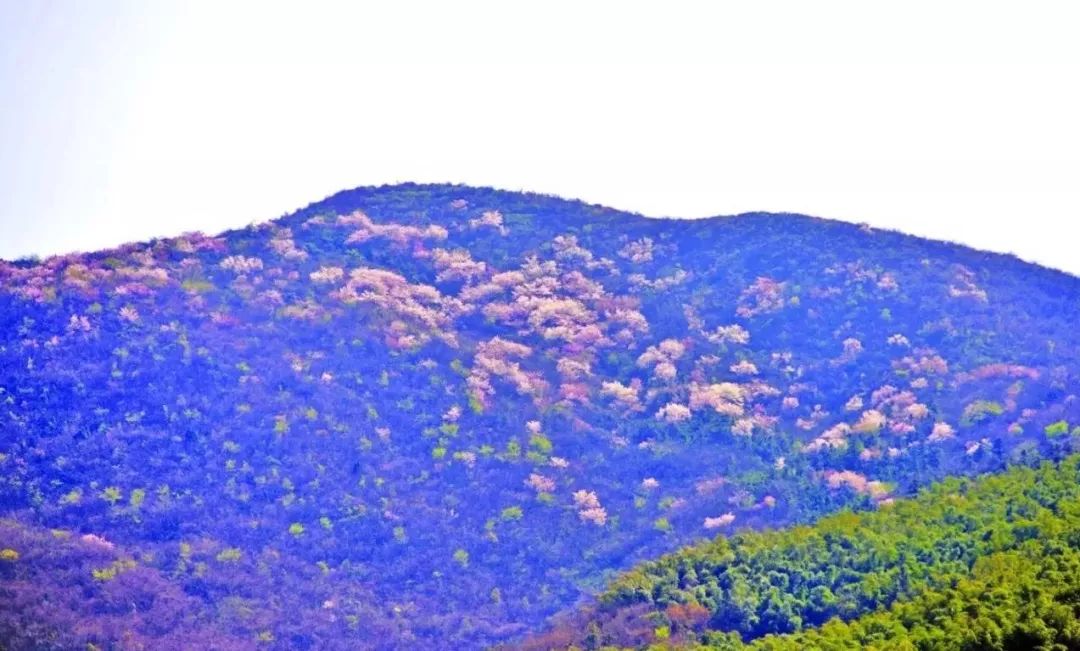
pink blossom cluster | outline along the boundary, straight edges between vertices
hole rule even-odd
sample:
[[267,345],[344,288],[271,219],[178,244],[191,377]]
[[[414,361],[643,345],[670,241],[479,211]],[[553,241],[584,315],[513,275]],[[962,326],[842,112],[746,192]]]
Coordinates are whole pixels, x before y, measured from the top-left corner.
[[83,315],[78,315],[72,314],[69,320],[67,327],[68,333],[88,333],[93,329],[87,316]]
[[931,349],[924,348],[913,351],[913,355],[905,357],[899,360],[893,360],[893,369],[904,370],[914,375],[946,375],[949,371],[949,364]]
[[138,312],[134,307],[128,306],[124,306],[119,311],[119,316],[121,320],[131,323],[138,323],[140,319],[140,316]]
[[706,334],[706,339],[710,342],[716,344],[725,344],[730,343],[742,345],[748,344],[750,340],[750,333],[740,325],[734,324],[725,326],[719,326],[711,333]]
[[81,541],[90,545],[105,549],[112,550],[115,548],[115,544],[102,537],[92,533],[82,534],[80,538]]
[[877,281],[879,277],[878,272],[865,266],[861,260],[845,263],[838,263],[830,266],[825,269],[825,274],[843,276],[845,280],[845,284],[871,282]]
[[925,404],[919,403],[916,395],[910,391],[902,391],[891,385],[884,385],[872,393],[871,402],[879,413],[888,412],[890,432],[899,435],[906,435],[916,431],[916,424],[929,416],[929,409]]
[[936,422],[933,427],[931,433],[927,439],[930,442],[938,442],[950,439],[955,437],[955,431],[948,423],[942,422]]
[[821,404],[815,404],[812,409],[811,414],[806,418],[798,418],[796,422],[797,427],[804,430],[809,431],[813,429],[829,416],[829,412],[825,411]]
[[322,266],[316,271],[310,273],[309,278],[314,282],[320,284],[330,284],[340,282],[344,277],[344,271],[341,267],[329,266]]
[[888,337],[887,342],[889,345],[903,347],[910,347],[910,342],[907,337],[901,334],[895,334]]
[[677,339],[667,339],[656,345],[650,346],[638,357],[637,364],[640,368],[652,368],[653,378],[663,382],[669,382],[675,379],[677,372],[675,362],[685,354],[685,345]]
[[572,298],[553,298],[553,299],[533,301],[527,320],[530,329],[548,340],[560,340],[570,343],[577,343],[586,346],[599,343],[607,338],[596,323],[597,315],[589,310],[582,302]]
[[615,333],[614,338],[618,341],[628,344],[634,341],[637,336],[649,333],[649,324],[643,315],[636,309],[614,305],[603,313],[610,327],[621,327]]
[[643,274],[631,274],[627,276],[627,280],[634,288],[641,289],[650,289],[656,291],[664,291],[681,284],[687,281],[691,276],[681,268],[669,275],[650,280]]
[[634,263],[641,263],[653,260],[654,242],[651,238],[644,237],[637,240],[626,243],[618,252],[619,256]]
[[779,368],[783,372],[787,374],[794,374],[799,370],[792,364],[793,358],[793,354],[789,351],[784,351],[780,352],[772,352],[770,355],[770,364],[775,367]]
[[[496,273],[487,281],[464,289],[460,296],[465,300],[478,300],[499,297],[480,308],[485,317],[501,324],[523,328],[523,333],[532,333],[548,340],[561,342],[567,350],[585,354],[586,360],[599,348],[612,346],[617,341],[630,345],[640,333],[648,331],[648,326],[632,299],[608,295],[600,284],[590,279],[578,270],[571,270],[560,274],[558,263],[552,260],[542,261],[532,255],[515,271]],[[566,240],[561,240],[564,253],[574,250]],[[511,291],[512,300],[505,301],[506,291]]]
[[80,290],[85,296],[92,296],[97,294],[98,290],[95,285],[108,279],[114,275],[113,270],[102,268],[91,268],[81,263],[72,263],[65,268],[62,275],[62,280],[64,287]]
[[852,431],[851,426],[846,423],[840,423],[828,429],[810,442],[804,447],[804,451],[810,453],[831,449],[842,449],[847,447],[847,438]]
[[905,411],[905,415],[914,420],[922,420],[929,416],[929,409],[926,404],[918,403],[907,406]]
[[1009,412],[1014,412],[1018,407],[1018,398],[1023,389],[1023,386],[1021,382],[1015,382],[1006,389],[1005,396],[1005,410]]
[[[916,404],[917,398],[914,393],[907,391],[902,391],[894,386],[886,384],[873,391],[870,397],[870,403],[874,408],[882,410],[891,409],[893,415],[905,412],[910,405]],[[852,398],[852,401],[857,400],[860,409],[862,405],[862,399],[857,396]]]
[[315,320],[321,317],[324,313],[322,306],[316,301],[309,299],[304,299],[286,306],[281,309],[281,315],[288,318],[303,320]]
[[149,286],[142,282],[129,282],[118,284],[113,290],[113,294],[120,296],[150,296],[155,293]]
[[0,260],[0,280],[4,281],[0,286],[12,292],[23,299],[40,303],[46,302],[55,297],[56,289],[53,284],[61,268],[68,263],[80,263],[81,258],[74,254],[63,256],[54,256],[37,265],[23,268]]
[[126,266],[116,269],[115,273],[119,283],[113,291],[117,294],[122,295],[129,294],[148,295],[153,293],[148,287],[159,287],[168,283],[169,279],[168,273],[165,269],[151,266],[143,266],[137,267]]
[[496,337],[478,345],[474,357],[473,367],[467,380],[467,384],[472,395],[483,404],[488,405],[488,399],[496,394],[492,381],[496,377],[513,385],[519,394],[530,395],[538,401],[546,391],[547,385],[539,373],[523,371],[519,362],[513,360],[529,357],[532,353],[532,348],[522,344]]
[[832,361],[833,364],[845,364],[853,361],[863,352],[863,346],[860,340],[854,337],[850,337],[843,340],[842,344],[842,350],[841,355]]
[[579,245],[577,238],[573,235],[559,235],[554,238],[552,245],[555,252],[555,260],[563,262],[575,262],[587,264],[592,262],[594,257],[591,251]]
[[466,301],[477,301],[497,295],[502,295],[508,290],[516,288],[525,284],[527,279],[523,271],[512,271],[495,273],[488,281],[463,288],[458,297]]
[[526,479],[525,484],[533,489],[538,493],[551,493],[555,491],[556,485],[554,480],[539,473],[531,473],[527,480]]
[[755,375],[759,372],[755,364],[747,360],[740,360],[740,361],[730,366],[730,370],[733,374],[742,376]]
[[[880,406],[894,401],[897,395],[901,395],[901,391],[891,384],[882,384],[870,394],[870,404],[876,406]],[[908,394],[903,399],[907,402],[914,401],[914,395]]]
[[882,274],[877,283],[877,287],[885,291],[895,291],[899,289],[899,285],[896,280],[894,274],[887,272]]
[[210,322],[217,326],[226,327],[231,327],[240,325],[240,320],[236,317],[220,310],[215,310],[210,313]]
[[440,248],[432,250],[432,260],[437,271],[436,281],[440,282],[459,281],[470,282],[487,274],[487,266],[485,262],[473,260],[469,251],[462,249],[450,251]]
[[834,490],[846,486],[858,493],[867,495],[876,500],[883,499],[889,492],[884,483],[877,481],[870,481],[862,474],[852,471],[836,471],[830,470],[825,473],[826,484]]
[[560,283],[562,292],[579,300],[595,303],[606,297],[606,290],[602,284],[589,278],[579,270],[572,270],[563,274],[560,279]]
[[226,270],[232,271],[237,274],[244,274],[263,269],[264,265],[261,259],[254,257],[247,257],[240,255],[233,255],[225,258],[219,263],[219,267]]
[[684,405],[674,402],[670,402],[662,407],[655,413],[655,418],[670,423],[679,423],[690,419],[692,414],[690,409]]
[[591,366],[589,361],[564,357],[558,360],[556,367],[558,374],[565,380],[578,380],[592,376]]
[[567,402],[576,402],[582,404],[590,404],[591,389],[585,382],[562,382],[559,388],[559,395],[561,400]]
[[880,431],[887,421],[887,417],[881,412],[875,409],[865,410],[861,415],[859,419],[852,428],[852,431],[863,434],[875,434]]
[[956,375],[957,384],[962,384],[974,381],[1001,378],[1038,380],[1040,376],[1039,370],[1022,365],[1002,363],[992,363],[975,368],[968,372],[961,372]]
[[614,399],[615,403],[625,411],[641,411],[643,408],[641,404],[639,395],[641,386],[640,380],[634,379],[629,385],[625,385],[617,381],[606,381],[601,383],[601,395],[610,397]]
[[785,307],[785,291],[786,283],[776,281],[768,277],[759,277],[741,293],[736,311],[737,316],[748,318],[761,314],[775,312]]
[[720,490],[729,483],[726,477],[720,476],[715,476],[702,479],[695,482],[695,492],[699,495],[710,495]]
[[954,274],[953,279],[948,289],[949,296],[953,298],[969,298],[979,302],[985,303],[988,299],[987,292],[976,285],[974,272],[962,265],[956,265],[954,268]]
[[339,216],[336,222],[340,225],[347,225],[359,227],[346,238],[346,243],[355,244],[363,243],[373,239],[386,239],[399,246],[419,244],[426,240],[433,240],[438,241],[445,240],[448,236],[447,230],[441,226],[432,225],[422,228],[415,226],[394,223],[376,224],[362,211],[356,211],[346,216]]
[[692,411],[708,407],[712,408],[715,412],[726,416],[735,417],[743,416],[744,410],[744,402],[746,398],[746,392],[740,385],[728,382],[705,384],[691,383],[690,388],[689,406]]
[[606,523],[607,515],[606,511],[601,505],[595,492],[583,490],[579,490],[573,493],[573,497],[578,513],[579,518],[583,521],[592,523],[598,526],[602,526]]
[[467,306],[456,298],[443,296],[436,288],[426,285],[411,284],[399,274],[383,269],[361,267],[352,271],[346,284],[330,295],[347,304],[365,304],[378,308],[379,314],[389,319],[402,322],[412,336],[416,337],[419,343],[427,342],[432,335],[440,337],[450,345],[456,345],[456,337],[448,330],[454,319],[468,311]]
[[225,252],[228,246],[226,240],[221,237],[212,237],[197,231],[184,233],[172,241],[175,249],[180,252],[185,253],[194,253],[200,251],[209,251],[221,253]]
[[732,512],[728,512],[717,517],[706,517],[704,520],[704,528],[709,529],[715,529],[724,527],[730,525],[735,521],[736,517]]
[[755,421],[751,418],[743,417],[735,420],[731,429],[733,435],[743,437],[750,437],[753,433]]
[[469,219],[469,224],[472,229],[482,228],[486,227],[496,229],[501,235],[505,236],[508,232],[503,222],[503,215],[497,210],[484,211],[478,218]]
[[[269,289],[258,294],[256,301],[260,304],[270,307],[276,307],[284,305],[284,296],[279,290]],[[202,296],[195,296],[194,298],[202,299]]]
[[282,228],[277,231],[269,241],[269,246],[274,252],[288,260],[305,260],[308,256],[307,252],[297,247],[292,237],[292,231],[288,228]]

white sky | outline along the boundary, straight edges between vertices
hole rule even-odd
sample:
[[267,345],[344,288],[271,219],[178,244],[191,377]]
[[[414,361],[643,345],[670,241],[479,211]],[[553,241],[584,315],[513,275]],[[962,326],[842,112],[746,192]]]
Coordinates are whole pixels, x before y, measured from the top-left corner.
[[1004,252],[1080,274],[1080,22],[1070,2],[628,2],[293,2],[64,2],[0,0],[0,258],[93,249],[197,228],[210,232],[276,217],[345,188],[402,181],[455,182],[552,193],[652,215],[695,217],[760,210],[798,212],[872,224]]

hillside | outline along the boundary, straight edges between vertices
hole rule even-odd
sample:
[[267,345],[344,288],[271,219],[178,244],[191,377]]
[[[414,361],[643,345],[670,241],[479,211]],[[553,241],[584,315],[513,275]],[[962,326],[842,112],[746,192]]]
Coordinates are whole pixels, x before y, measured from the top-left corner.
[[587,650],[604,646],[644,646],[658,641],[677,648],[798,650],[809,649],[1070,649],[1080,647],[1080,456],[1073,455],[1056,467],[1048,463],[1037,469],[1018,467],[974,480],[950,478],[876,513],[856,514],[846,511],[808,526],[762,533],[743,533],[690,547],[635,569],[615,581],[601,597],[599,605],[524,645],[530,649],[567,648],[572,641]]
[[637,563],[722,533],[809,522],[843,508],[874,509],[948,475],[967,475],[1063,457],[1079,448],[1080,279],[1008,257],[849,224],[794,215],[752,214],[692,221],[652,219],[552,197],[455,186],[399,186],[350,190],[274,221],[216,235],[188,234],[91,253],[0,264],[0,547],[13,552],[0,561],[0,628],[15,649],[121,648],[318,649],[440,647],[471,648],[515,640],[542,629],[550,616],[589,602],[613,577]]

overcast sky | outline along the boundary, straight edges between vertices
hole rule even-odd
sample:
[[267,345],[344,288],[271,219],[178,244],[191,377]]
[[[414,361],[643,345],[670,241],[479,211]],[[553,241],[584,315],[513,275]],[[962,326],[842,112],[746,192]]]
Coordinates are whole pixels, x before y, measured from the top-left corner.
[[697,217],[759,210],[798,212],[871,224],[1004,252],[1080,274],[1080,17],[1070,3],[672,2],[505,2],[259,3],[221,2],[64,2],[0,0],[0,258],[91,249],[195,229],[211,232],[279,216],[345,188],[402,181],[453,182],[552,193],[655,216]]

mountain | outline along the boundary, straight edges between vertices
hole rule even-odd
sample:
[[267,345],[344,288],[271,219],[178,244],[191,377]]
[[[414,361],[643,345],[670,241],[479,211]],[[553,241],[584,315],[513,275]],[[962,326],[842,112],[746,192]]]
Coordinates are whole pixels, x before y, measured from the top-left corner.
[[193,233],[96,252],[0,263],[0,628],[11,649],[170,648],[245,649],[468,648],[521,643],[590,600],[623,571],[681,547],[739,531],[807,523],[842,509],[877,509],[949,475],[974,475],[1066,456],[1079,449],[1080,279],[1004,256],[861,226],[795,215],[753,214],[690,221],[654,219],[548,196],[445,185],[406,185],[346,191],[274,221],[212,236]]

